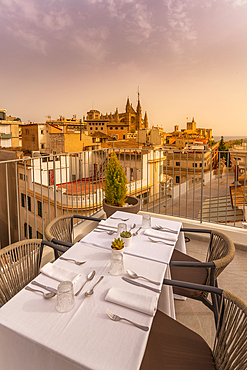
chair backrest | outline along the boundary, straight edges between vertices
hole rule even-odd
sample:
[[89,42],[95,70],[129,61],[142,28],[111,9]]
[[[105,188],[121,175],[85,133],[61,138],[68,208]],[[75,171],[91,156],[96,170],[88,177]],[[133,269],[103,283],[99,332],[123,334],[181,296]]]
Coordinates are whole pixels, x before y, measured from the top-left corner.
[[247,369],[247,304],[240,298],[232,293],[227,291],[222,292],[221,309],[217,325],[217,329],[213,351],[213,355],[216,367],[217,370],[243,370]]
[[[226,235],[218,231],[212,231],[206,261],[209,262],[214,262],[215,266],[215,277],[216,279],[225,268],[233,259],[235,254],[235,248],[234,244],[230,238]],[[208,278],[207,285],[209,282],[210,277],[208,275]]]
[[45,232],[45,236],[48,241],[52,241],[53,238],[58,239],[56,240],[72,243],[72,221],[73,215],[63,215],[53,219],[46,227]]
[[14,243],[0,250],[0,304],[3,305],[39,274],[39,270],[43,251],[42,239],[30,239]]

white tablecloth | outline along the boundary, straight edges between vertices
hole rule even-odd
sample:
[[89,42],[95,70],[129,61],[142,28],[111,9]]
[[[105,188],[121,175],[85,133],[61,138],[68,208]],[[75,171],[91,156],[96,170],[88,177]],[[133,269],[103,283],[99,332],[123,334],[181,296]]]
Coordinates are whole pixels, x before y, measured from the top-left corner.
[[[125,253],[128,254],[153,260],[169,264],[174,247],[184,253],[186,253],[184,234],[179,232],[182,226],[181,222],[172,221],[159,218],[151,217],[151,226],[155,226],[155,224],[170,228],[177,231],[176,240],[173,246],[165,245],[161,243],[152,243],[144,233],[144,229],[140,230],[137,236],[133,236],[130,247],[125,248]],[[116,237],[116,234],[108,235],[107,232],[95,232],[93,231],[81,240],[82,243],[91,243],[96,246],[103,248],[110,249],[112,240]],[[136,228],[131,231],[133,232],[142,225],[142,217],[141,215],[117,211],[112,216],[121,218],[130,218],[126,222],[128,231],[132,224],[136,223]],[[111,226],[115,222],[116,227],[119,222],[124,222],[119,219],[110,219]],[[172,243],[169,240],[168,243]]]
[[[147,295],[159,295],[156,293],[124,282],[120,276],[110,276],[109,271],[110,251],[105,249],[87,245],[86,243],[77,243],[66,252],[64,256],[87,261],[84,265],[78,266],[71,262],[57,260],[54,264],[81,274],[81,278],[75,283],[75,292],[82,285],[91,269],[96,270],[96,276],[92,282],[87,283],[81,294],[77,297],[75,306],[70,312],[60,313],[56,311],[56,297],[46,301],[40,294],[24,290],[19,293],[0,309],[0,370],[80,370],[84,369],[101,370],[138,370],[141,363],[149,333],[141,330],[125,322],[114,322],[109,319],[104,311],[108,308],[113,312],[143,325],[151,326],[153,317],[106,301],[105,297],[111,286],[135,292],[140,291]],[[166,264],[125,254],[124,259],[125,269],[130,269],[153,280],[162,282],[167,269]],[[59,283],[55,280],[41,274],[35,280],[56,288]],[[105,278],[96,286],[94,295],[86,299],[83,292],[93,286],[101,274]],[[173,296],[167,296],[166,301],[169,310],[173,304]],[[153,285],[145,281],[146,285]]]

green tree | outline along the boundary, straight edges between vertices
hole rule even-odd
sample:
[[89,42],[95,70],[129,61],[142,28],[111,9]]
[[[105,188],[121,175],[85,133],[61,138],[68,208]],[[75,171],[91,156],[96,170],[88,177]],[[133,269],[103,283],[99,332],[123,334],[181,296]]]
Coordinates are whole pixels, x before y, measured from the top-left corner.
[[230,167],[231,163],[230,156],[230,154],[228,150],[229,148],[224,141],[224,139],[222,135],[220,140],[218,149],[219,153],[219,161],[224,161],[223,163]]
[[127,189],[126,185],[127,183],[127,179],[125,173],[123,169],[120,165],[115,152],[112,152],[108,163],[106,167],[105,186],[105,196],[107,203],[113,206],[123,206],[126,200],[127,194]]

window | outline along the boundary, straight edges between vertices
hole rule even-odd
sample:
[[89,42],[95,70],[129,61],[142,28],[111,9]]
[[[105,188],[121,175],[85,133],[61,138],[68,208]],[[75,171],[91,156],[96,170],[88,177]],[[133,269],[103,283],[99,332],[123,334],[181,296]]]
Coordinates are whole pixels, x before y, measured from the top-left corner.
[[176,166],[180,166],[180,162],[176,162]]
[[176,176],[176,183],[180,183],[180,176]]
[[36,233],[37,239],[43,239],[43,234],[41,234],[38,230]]
[[118,127],[115,127],[116,130],[118,130]]
[[44,134],[44,130],[41,130],[41,134]]
[[123,127],[121,127],[121,130],[123,130]]
[[42,203],[39,201],[37,201],[38,215],[38,216],[42,217]]
[[41,149],[44,149],[45,148],[45,144],[41,144]]
[[[26,195],[22,193],[21,194],[21,205],[22,207],[26,207]],[[28,195],[28,210],[31,211],[31,199]]]
[[31,199],[28,195],[28,210],[31,211]]
[[27,182],[27,176],[23,175],[25,174],[20,173],[20,179],[25,181],[26,180]]
[[103,130],[103,127],[101,127],[101,130]]
[[96,127],[96,130],[98,130],[98,127]]
[[24,207],[25,207],[25,202],[26,204],[25,199],[25,194],[21,193],[21,206]]
[[110,130],[114,129],[112,128],[114,127],[110,127]]
[[197,163],[193,163],[193,165],[192,163],[193,167],[197,167]]
[[32,228],[29,224],[28,227],[28,232],[29,230],[28,235],[27,237],[27,224],[25,221],[24,226],[24,234],[26,238],[32,239]]

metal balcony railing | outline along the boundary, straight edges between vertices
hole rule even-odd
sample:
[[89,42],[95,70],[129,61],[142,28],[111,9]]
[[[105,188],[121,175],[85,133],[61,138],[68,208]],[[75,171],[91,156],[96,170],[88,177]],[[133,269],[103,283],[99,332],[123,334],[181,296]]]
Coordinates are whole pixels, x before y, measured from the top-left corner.
[[92,215],[102,208],[102,203],[104,195],[104,186],[105,168],[108,162],[111,151],[115,150],[127,177],[128,183],[127,187],[128,193],[141,198],[141,210],[149,212],[207,222],[242,227],[246,220],[246,177],[247,153],[239,153],[203,151],[199,153],[194,151],[158,149],[103,149],[56,155],[43,155],[12,160],[0,162],[1,177],[0,210],[1,247],[22,239],[27,238],[43,237],[46,225],[55,217],[68,213]]

